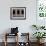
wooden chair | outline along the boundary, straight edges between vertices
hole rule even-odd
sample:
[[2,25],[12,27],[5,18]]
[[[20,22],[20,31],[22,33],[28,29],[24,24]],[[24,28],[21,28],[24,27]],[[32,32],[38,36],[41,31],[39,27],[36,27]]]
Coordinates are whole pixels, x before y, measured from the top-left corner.
[[[12,36],[17,36],[17,41],[16,42],[17,44],[14,46],[18,46],[18,32],[17,34],[12,34],[6,33],[5,36],[5,46],[9,45],[8,44],[7,40],[8,36],[7,38],[8,35],[9,37]],[[16,39],[16,38],[15,37],[15,39]]]
[[27,40],[26,42],[26,46],[30,46],[29,37],[29,33],[21,33],[23,35],[20,35],[24,37],[25,35]]

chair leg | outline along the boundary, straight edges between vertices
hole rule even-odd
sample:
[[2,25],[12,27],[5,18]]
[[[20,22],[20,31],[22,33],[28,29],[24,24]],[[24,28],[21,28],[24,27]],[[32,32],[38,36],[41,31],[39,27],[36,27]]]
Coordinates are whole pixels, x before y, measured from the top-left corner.
[[7,32],[5,35],[5,40],[4,43],[5,41],[5,46],[7,46]]
[[7,42],[5,40],[5,46],[7,46]]

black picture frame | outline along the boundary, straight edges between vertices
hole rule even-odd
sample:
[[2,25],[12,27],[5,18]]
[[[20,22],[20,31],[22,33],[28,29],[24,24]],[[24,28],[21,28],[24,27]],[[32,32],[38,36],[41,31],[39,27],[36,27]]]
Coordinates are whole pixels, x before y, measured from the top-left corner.
[[26,7],[10,7],[10,19],[13,20],[25,20],[26,18]]

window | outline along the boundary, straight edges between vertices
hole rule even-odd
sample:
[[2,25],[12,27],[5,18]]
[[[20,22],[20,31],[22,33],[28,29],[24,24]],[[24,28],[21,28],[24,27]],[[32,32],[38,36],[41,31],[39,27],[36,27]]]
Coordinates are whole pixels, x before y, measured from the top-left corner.
[[38,0],[37,3],[37,15],[40,17],[46,17],[46,0]]

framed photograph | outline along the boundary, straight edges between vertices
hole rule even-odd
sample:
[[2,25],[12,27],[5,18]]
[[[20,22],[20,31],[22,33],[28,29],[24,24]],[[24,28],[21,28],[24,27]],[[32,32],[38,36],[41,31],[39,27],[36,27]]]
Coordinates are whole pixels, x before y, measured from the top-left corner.
[[13,20],[22,20],[26,19],[26,7],[11,7],[10,10],[10,19]]

